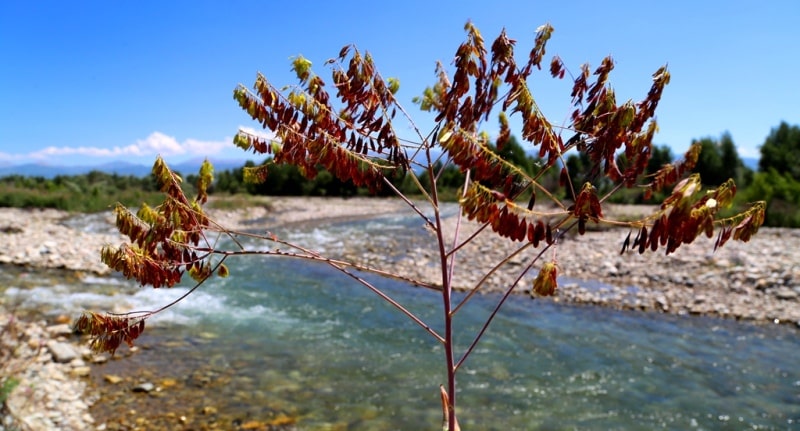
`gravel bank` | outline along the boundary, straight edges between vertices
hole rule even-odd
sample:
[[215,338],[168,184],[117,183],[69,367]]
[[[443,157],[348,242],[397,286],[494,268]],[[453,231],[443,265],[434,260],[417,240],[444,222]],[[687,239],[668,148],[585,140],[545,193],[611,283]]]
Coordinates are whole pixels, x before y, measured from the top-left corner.
[[[641,254],[630,252],[620,255],[619,251],[628,231],[620,229],[590,232],[583,236],[569,235],[559,242],[556,248],[545,253],[545,260],[555,259],[562,277],[554,301],[679,314],[708,315],[767,323],[784,323],[800,326],[800,230],[764,228],[748,243],[731,241],[714,252],[715,239],[699,238],[692,244],[682,246],[673,254],[665,255],[663,250]],[[501,255],[510,253],[521,245],[508,242],[488,232],[479,236],[460,253],[470,270],[456,281],[459,288],[470,288],[482,273],[489,270]],[[485,291],[500,291],[511,284],[519,272],[541,249],[527,249],[511,260],[509,265],[490,280]],[[425,260],[401,258],[402,271],[434,279],[436,275],[433,263],[436,255],[423,247],[411,251],[423,256]],[[536,275],[535,270],[515,288],[520,293],[529,293]],[[471,232],[476,226],[468,224],[464,229]]]
[[86,384],[83,378],[90,374],[89,363],[106,357],[93,355],[87,347],[79,347],[68,323],[51,324],[43,321],[24,322],[16,319],[14,315],[0,308],[0,373],[5,376],[13,375],[15,387],[0,408],[1,423],[0,430],[33,430],[42,431],[57,430],[78,431],[92,428],[94,421],[87,408],[95,401],[95,397],[85,393]]
[[[555,300],[559,301],[682,314],[714,315],[738,319],[799,324],[800,314],[800,230],[763,228],[748,244],[730,241],[721,250],[713,251],[714,240],[703,237],[667,256],[662,251],[618,254],[628,230],[589,231],[585,236],[568,236],[544,257],[556,260],[563,278]],[[69,223],[69,214],[54,210],[0,209],[0,263],[106,274],[110,270],[99,262],[99,250],[105,243],[118,244],[125,240],[113,231],[111,215],[100,215],[95,223],[106,227],[88,229]],[[268,205],[232,210],[210,211],[210,215],[223,225],[239,229],[263,229],[303,223],[370,217],[405,210],[405,204],[396,200],[336,199],[272,198]],[[333,254],[378,265],[394,265],[398,272],[432,282],[438,280],[437,257],[429,235],[411,235],[403,239],[387,235],[352,238],[339,250],[327,250]],[[455,282],[457,289],[468,289],[502,257],[520,246],[485,231],[458,253],[463,264]],[[528,249],[515,257],[485,285],[484,291],[502,291],[540,250]],[[530,288],[535,271],[516,288],[522,294]],[[471,223],[462,223],[463,238],[478,227]],[[447,220],[447,231],[455,229],[455,216]]]

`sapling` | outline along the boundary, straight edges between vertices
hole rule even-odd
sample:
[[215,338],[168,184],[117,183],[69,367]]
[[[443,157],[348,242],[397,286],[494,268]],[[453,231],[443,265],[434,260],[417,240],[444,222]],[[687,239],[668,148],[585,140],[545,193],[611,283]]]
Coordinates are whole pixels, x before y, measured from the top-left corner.
[[[440,386],[444,430],[457,430],[457,374],[517,285],[530,279],[533,296],[552,296],[558,288],[559,267],[554,253],[562,236],[573,230],[582,235],[590,224],[628,228],[628,237],[621,238],[622,252],[674,251],[701,235],[717,236],[716,248],[732,238],[746,242],[763,222],[765,203],[758,202],[734,216],[722,217],[720,211],[731,206],[736,189],[731,180],[712,190],[703,190],[698,176],[690,173],[700,148],[690,147],[683,159],[645,176],[656,130],[655,109],[671,76],[665,66],[655,71],[651,88],[642,101],[618,103],[608,80],[615,63],[607,56],[592,73],[587,63],[572,74],[557,55],[545,64],[545,47],[554,30],[548,23],[538,28],[532,48],[521,63],[515,57],[516,42],[502,32],[488,47],[474,24],[466,23],[466,40],[457,48],[450,74],[442,63],[436,63],[436,82],[412,101],[433,115],[433,127],[423,131],[396,97],[400,80],[382,76],[370,55],[349,44],[325,65],[331,69],[330,83],[315,73],[309,60],[298,56],[290,64],[299,83],[278,88],[259,73],[252,88],[239,84],[233,97],[242,109],[267,131],[263,135],[240,130],[233,143],[242,149],[271,157],[270,163],[244,169],[248,181],[267,181],[271,165],[292,164],[310,179],[322,170],[372,192],[385,191],[406,203],[409,210],[427,227],[437,254],[438,277],[435,282],[407,276],[387,264],[375,265],[328,256],[275,235],[236,231],[214,221],[203,210],[213,178],[213,167],[207,162],[201,167],[195,198],[185,196],[180,179],[159,157],[152,168],[165,200],[155,208],[144,205],[135,213],[120,204],[115,209],[117,227],[131,242],[103,248],[100,256],[107,265],[144,285],[170,288],[188,273],[197,283],[179,302],[213,276],[229,276],[226,260],[243,255],[281,256],[321,262],[352,278],[420,326],[443,350],[447,381]],[[458,301],[452,292],[460,266],[470,264],[457,252],[476,238],[462,229],[463,223],[473,223],[518,245],[509,255],[497,255],[497,264]],[[497,299],[497,303],[477,333],[459,335],[471,341],[464,350],[456,350],[453,320],[485,286],[491,273],[507,268],[511,258],[528,249],[536,250]],[[76,327],[91,334],[94,349],[113,352],[124,342],[130,345],[143,332],[145,320],[177,301],[157,310],[124,314],[84,313]],[[438,330],[361,275],[368,272],[437,291],[441,297],[442,330]],[[572,80],[569,125],[556,127],[540,110],[528,79],[545,66],[552,78]],[[636,188],[647,197],[670,186],[672,190],[651,215],[638,220],[613,220],[604,215],[604,205],[617,190]],[[455,165],[464,175],[455,230],[447,235],[438,179],[443,171]],[[522,168],[501,155],[512,134],[512,126],[537,155],[540,163],[534,173]],[[592,163],[584,184],[574,184],[565,159],[568,154],[582,154]],[[272,248],[247,249],[240,240],[245,236],[272,243]],[[394,180],[406,176],[416,186],[415,197],[401,191]],[[495,118],[500,126],[493,142],[484,129]],[[420,181],[416,173],[424,173],[430,181]],[[544,181],[555,173],[559,182]],[[617,252],[620,246],[611,244],[609,252]]]

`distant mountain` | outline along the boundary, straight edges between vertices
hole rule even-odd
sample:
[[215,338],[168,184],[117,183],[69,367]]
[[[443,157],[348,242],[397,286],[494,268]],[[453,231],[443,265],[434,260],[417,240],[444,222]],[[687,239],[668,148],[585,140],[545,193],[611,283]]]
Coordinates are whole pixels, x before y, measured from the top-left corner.
[[83,166],[59,166],[37,163],[28,163],[26,164],[12,165],[0,167],[0,176],[19,175],[33,177],[40,177],[51,178],[58,175],[77,175],[87,173],[94,169],[101,170],[99,165],[95,167]]
[[[140,177],[150,175],[152,165],[137,164],[123,161],[116,161],[107,163],[95,165],[66,166],[35,163],[12,165],[0,165],[0,176],[19,175],[23,176],[51,178],[60,175],[80,175],[95,171],[126,176],[130,175]],[[173,164],[169,164],[170,168],[184,175],[197,173],[204,159],[195,159]],[[221,171],[239,168],[244,165],[244,161],[238,160],[212,160],[211,161],[216,171]]]
[[[0,164],[0,177],[12,175],[33,176],[52,178],[58,175],[82,175],[95,170],[107,173],[114,173],[118,175],[142,177],[150,174],[152,166],[121,161],[116,161],[107,163],[95,165],[68,166],[50,165],[39,163],[33,163],[14,165]],[[184,175],[197,173],[204,159],[198,158],[174,164],[169,164],[172,169]],[[216,172],[241,168],[245,161],[228,159],[212,160]],[[744,165],[753,170],[758,171],[759,158],[742,158]]]

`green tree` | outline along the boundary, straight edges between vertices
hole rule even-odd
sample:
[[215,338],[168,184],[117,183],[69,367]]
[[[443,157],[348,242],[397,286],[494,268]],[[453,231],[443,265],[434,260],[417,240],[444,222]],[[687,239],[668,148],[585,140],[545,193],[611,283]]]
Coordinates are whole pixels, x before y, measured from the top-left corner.
[[745,166],[743,161],[740,157],[730,133],[726,132],[722,136],[719,143],[720,149],[720,158],[723,166],[732,174],[731,178],[741,185],[745,186],[750,182],[746,180],[751,177],[750,169]]
[[[592,163],[589,157],[585,152],[575,154],[575,153],[568,155],[565,163],[567,172],[569,172],[570,182],[573,188],[577,185],[579,186],[587,181],[592,182],[592,175],[591,171],[592,167]],[[569,191],[570,196],[574,196],[571,189]]]
[[796,125],[790,126],[787,122],[781,122],[779,126],[772,129],[761,148],[761,157],[759,161],[759,171],[763,172],[767,172],[771,169],[775,170],[779,173],[786,173],[796,180],[800,180],[800,126]]
[[674,158],[670,147],[666,145],[653,146],[652,154],[647,166],[646,174],[654,174],[660,170],[663,166],[671,164],[673,162]]
[[740,157],[730,134],[726,132],[721,137],[719,141],[708,137],[692,142],[701,145],[701,151],[694,171],[701,175],[704,185],[711,186],[717,186],[723,183],[729,179],[733,179],[740,182],[746,177],[746,168]]
[[800,227],[800,189],[800,180],[795,179],[788,173],[781,173],[774,169],[770,169],[766,172],[759,172],[755,174],[751,184],[743,193],[744,199],[749,201],[758,200],[767,201],[765,225],[796,228]]
[[538,169],[539,162],[536,158],[529,155],[514,135],[511,135],[508,140],[501,145],[496,144],[495,147],[497,155],[511,163],[519,167],[529,174],[534,174]]
[[[571,99],[576,111],[567,129],[573,136],[565,141],[537,107],[527,79],[542,67],[546,43],[554,29],[546,24],[538,29],[532,50],[519,65],[514,56],[515,43],[502,32],[488,50],[478,29],[467,23],[467,40],[458,47],[452,76],[439,64],[436,83],[415,100],[423,110],[434,112],[437,123],[431,132],[422,132],[395,97],[400,81],[381,76],[371,56],[348,45],[331,62],[331,88],[313,72],[310,61],[297,56],[291,64],[299,82],[297,86],[274,86],[259,74],[252,91],[241,85],[234,90],[234,98],[245,112],[275,135],[270,142],[240,129],[233,143],[244,149],[274,156],[272,165],[246,167],[244,177],[266,180],[276,166],[292,166],[305,177],[313,180],[323,167],[335,177],[375,192],[388,187],[426,227],[431,243],[438,252],[438,282],[411,279],[389,267],[373,267],[370,263],[329,258],[312,250],[269,234],[259,237],[273,246],[244,251],[235,240],[239,234],[210,221],[202,209],[212,168],[204,164],[194,199],[185,196],[174,173],[158,158],[152,170],[167,198],[157,207],[143,207],[136,214],[121,206],[116,207],[117,227],[131,242],[102,249],[104,263],[147,286],[173,286],[187,272],[200,284],[213,275],[228,276],[226,260],[236,256],[257,254],[322,262],[347,275],[413,321],[442,349],[446,380],[440,388],[444,430],[458,430],[457,414],[469,412],[458,407],[456,377],[518,283],[531,274],[533,296],[553,295],[558,286],[558,269],[554,249],[569,230],[584,234],[587,223],[628,226],[637,238],[623,242],[623,253],[632,247],[642,252],[665,247],[668,254],[701,235],[719,231],[718,247],[731,238],[747,242],[763,221],[763,201],[730,218],[719,218],[719,209],[728,207],[733,197],[733,184],[728,181],[715,190],[701,191],[699,177],[688,174],[697,155],[696,147],[690,148],[683,163],[665,166],[641,184],[651,154],[655,109],[670,75],[664,67],[657,70],[645,100],[618,104],[607,80],[614,64],[606,57],[592,75],[586,64],[575,75]],[[485,286],[487,277],[477,281],[466,296],[453,295],[453,282],[460,265],[468,265],[457,251],[473,239],[460,229],[446,230],[440,205],[440,173],[452,164],[464,172],[459,214],[517,245],[511,254],[497,256],[497,267],[516,270],[516,282],[508,286],[479,330],[460,333],[453,320],[472,305],[471,300]],[[131,343],[143,332],[145,320],[155,312],[119,315],[83,314],[75,327],[92,334],[94,349],[113,351],[123,342]],[[621,188],[659,189],[674,185],[675,191],[645,219],[631,221],[607,220],[602,209],[607,197]],[[359,274],[364,272],[389,277],[433,290],[442,298],[436,326],[424,320]],[[534,175],[498,154],[479,126],[496,113],[503,142],[511,135],[507,115],[520,116],[522,141],[536,149],[543,165]],[[540,180],[549,169],[569,175],[562,156],[572,150],[586,154],[590,171],[614,186],[604,195],[590,183],[576,184],[574,197],[564,199],[564,190],[545,188]],[[409,175],[423,199],[413,202],[390,180],[410,171],[413,165],[427,172],[427,185]],[[567,72],[559,57],[550,60],[550,75],[561,80]],[[395,130],[414,130],[416,135],[400,140]],[[522,205],[516,200],[527,193],[539,197]],[[520,266],[510,264],[515,257],[532,256]],[[617,153],[626,152],[626,166],[617,165]],[[230,236],[235,245],[228,249],[219,236]]]
[[732,177],[727,169],[723,165],[719,144],[715,139],[708,138],[703,138],[698,141],[693,141],[693,144],[700,144],[701,150],[694,172],[698,173],[702,179],[705,185],[711,186],[720,184]]

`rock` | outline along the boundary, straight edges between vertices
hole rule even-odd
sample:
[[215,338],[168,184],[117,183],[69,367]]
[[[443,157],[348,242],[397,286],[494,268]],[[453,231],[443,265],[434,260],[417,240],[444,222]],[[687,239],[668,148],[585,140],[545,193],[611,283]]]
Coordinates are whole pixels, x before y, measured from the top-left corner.
[[112,384],[116,384],[120,383],[123,379],[124,378],[114,375],[106,374],[108,375],[104,375],[104,380],[109,383]]
[[109,359],[109,355],[105,354],[92,354],[89,358],[90,361],[95,364],[101,364],[107,362]]
[[72,328],[67,324],[56,324],[46,328],[47,333],[53,337],[64,336],[68,336],[72,334]]
[[71,370],[70,373],[73,377],[85,377],[89,376],[91,372],[91,368],[87,366],[79,366],[81,367],[76,367]]
[[605,272],[607,276],[614,277],[618,275],[619,274],[619,270],[617,266],[613,262],[607,261],[603,263],[603,267],[602,271],[604,271]]
[[143,393],[147,393],[151,392],[155,389],[155,385],[153,383],[147,382],[143,382],[133,387],[132,390],[134,392]]
[[9,234],[17,234],[24,233],[24,229],[21,228],[16,226],[2,226],[4,227],[0,227],[0,233]]
[[656,297],[655,302],[656,308],[662,311],[667,312],[670,310],[669,302],[664,295],[660,295]]
[[47,346],[51,353],[55,362],[62,363],[66,363],[70,362],[78,357],[78,352],[72,345],[68,343],[55,341],[52,340],[47,343]]
[[163,388],[170,388],[176,386],[178,383],[177,379],[167,378],[166,379],[162,379],[159,383],[159,385]]
[[58,316],[54,319],[54,320],[56,324],[68,324],[70,323],[72,319],[69,315],[62,314]]
[[780,288],[774,290],[773,295],[780,300],[796,300],[800,295],[795,290],[788,288],[784,287]]
[[202,408],[201,412],[205,415],[213,415],[218,413],[218,409],[216,407],[210,406],[206,406]]

